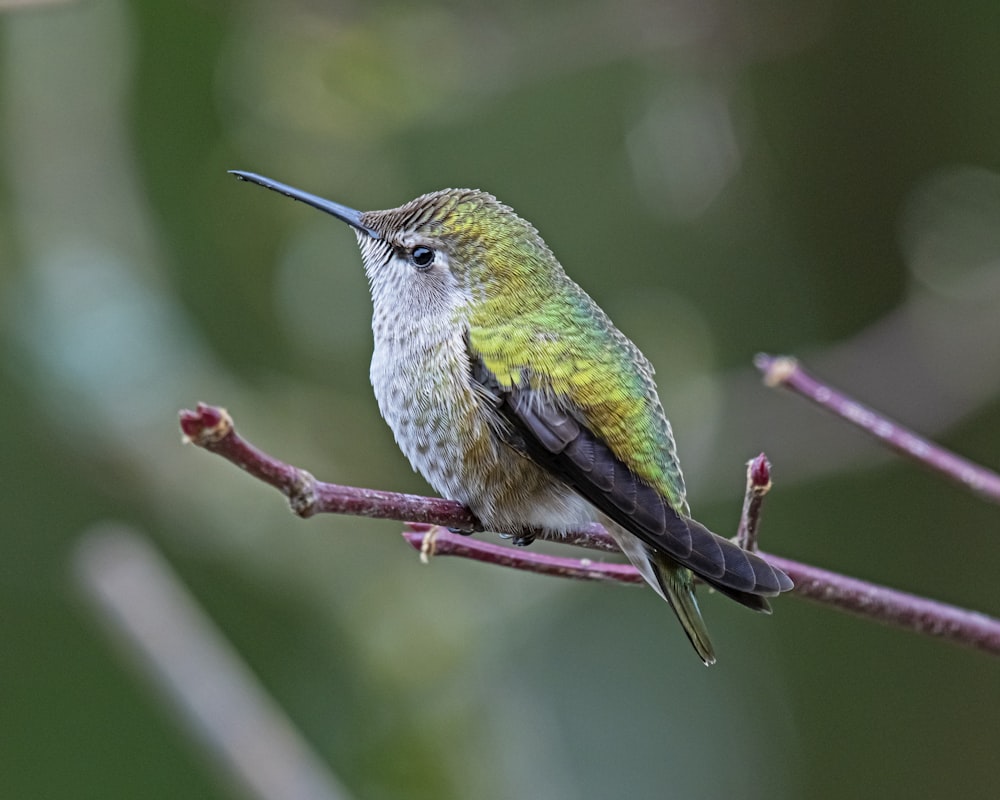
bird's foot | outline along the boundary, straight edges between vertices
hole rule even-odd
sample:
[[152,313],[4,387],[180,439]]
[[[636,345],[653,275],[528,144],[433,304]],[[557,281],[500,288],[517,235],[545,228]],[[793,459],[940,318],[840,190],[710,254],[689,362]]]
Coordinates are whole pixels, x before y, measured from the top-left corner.
[[532,544],[536,538],[536,534],[528,529],[515,532],[502,532],[497,534],[503,539],[510,540],[512,545],[518,547],[526,547]]

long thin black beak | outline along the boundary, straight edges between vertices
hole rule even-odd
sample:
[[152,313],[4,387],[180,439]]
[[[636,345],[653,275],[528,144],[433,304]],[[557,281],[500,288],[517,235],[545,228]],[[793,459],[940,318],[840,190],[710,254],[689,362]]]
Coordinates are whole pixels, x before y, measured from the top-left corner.
[[299,201],[332,215],[375,239],[382,239],[381,233],[369,227],[362,222],[362,212],[359,211],[256,174],[238,170],[228,171],[241,180],[257,184]]

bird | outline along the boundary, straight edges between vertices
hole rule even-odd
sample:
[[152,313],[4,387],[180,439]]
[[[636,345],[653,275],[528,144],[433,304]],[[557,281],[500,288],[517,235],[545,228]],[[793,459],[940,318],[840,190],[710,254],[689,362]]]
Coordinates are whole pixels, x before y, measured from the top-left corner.
[[714,533],[692,518],[672,430],[658,395],[652,364],[597,304],[565,271],[534,226],[486,191],[450,188],[428,193],[392,209],[363,212],[253,173],[232,169],[235,176],[307,204],[349,224],[356,236],[371,292],[373,344],[370,378],[379,410],[412,467],[442,496],[465,503],[487,529],[512,536],[517,544],[529,544],[537,531],[556,536],[599,520],[647,584],[670,605],[703,664],[714,664],[715,652],[694,592],[697,580],[754,611],[771,613],[768,599],[792,588],[791,578],[763,558]]

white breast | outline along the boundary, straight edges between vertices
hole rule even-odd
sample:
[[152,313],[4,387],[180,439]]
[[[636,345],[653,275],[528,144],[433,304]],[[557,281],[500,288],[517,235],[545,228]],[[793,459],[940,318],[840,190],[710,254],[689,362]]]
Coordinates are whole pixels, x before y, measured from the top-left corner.
[[376,324],[375,343],[370,376],[380,411],[392,430],[398,445],[414,467],[442,496],[468,504],[484,524],[502,532],[514,532],[528,525],[556,531],[568,531],[594,519],[594,511],[586,501],[497,438],[489,426],[487,411],[472,386],[463,331],[433,331],[422,325],[400,325],[398,319],[392,328]]

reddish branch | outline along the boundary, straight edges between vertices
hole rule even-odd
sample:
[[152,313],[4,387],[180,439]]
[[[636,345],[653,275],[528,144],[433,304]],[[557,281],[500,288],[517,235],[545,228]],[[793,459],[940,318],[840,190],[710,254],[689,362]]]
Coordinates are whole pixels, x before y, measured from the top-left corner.
[[757,535],[763,498],[771,490],[770,464],[763,452],[747,463],[747,479],[745,497],[740,521],[735,539],[736,543],[745,549],[751,551],[757,551]]
[[[179,420],[187,441],[227,459],[260,480],[278,489],[287,497],[294,513],[306,518],[318,513],[335,513],[409,521],[403,537],[424,555],[453,555],[538,573],[576,579],[643,583],[630,565],[595,561],[588,558],[567,558],[491,544],[447,531],[479,532],[483,528],[467,507],[453,501],[318,482],[310,473],[275,459],[249,443],[236,432],[231,417],[222,409],[200,403],[195,411],[181,411]],[[786,559],[764,555],[793,579],[796,595],[896,627],[944,639],[1000,656],[1000,620]],[[770,486],[769,466],[763,453],[749,463],[746,501],[737,540],[746,547],[755,549],[761,501]],[[612,540],[596,523],[575,534],[555,539],[539,530],[538,537],[603,551],[616,550]]]
[[1000,474],[968,460],[913,432],[898,423],[863,405],[847,395],[823,383],[806,372],[794,357],[776,356],[760,353],[754,359],[755,366],[761,371],[765,384],[771,388],[782,387],[790,390],[856,426],[891,449],[956,482],[984,498],[1000,504]]
[[[796,584],[791,593],[803,598],[891,626],[952,641],[1000,656],[1000,621],[982,614],[867,582],[770,554],[760,553],[763,557],[786,572]],[[444,529],[410,525],[402,535],[415,549],[425,552],[428,547],[428,536],[433,536],[432,551],[435,556],[449,555],[460,556],[495,565],[512,567],[540,574],[579,579],[642,584],[643,580],[630,565],[597,563],[585,559],[561,558],[516,550],[449,533]]]

